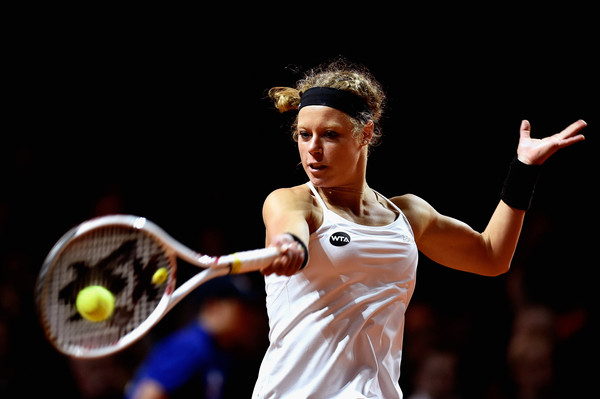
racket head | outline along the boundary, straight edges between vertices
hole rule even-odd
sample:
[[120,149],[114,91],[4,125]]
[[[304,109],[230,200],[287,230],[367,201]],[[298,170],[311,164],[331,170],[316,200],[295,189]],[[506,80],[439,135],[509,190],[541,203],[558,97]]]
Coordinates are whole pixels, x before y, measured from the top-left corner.
[[[157,322],[167,310],[176,284],[177,265],[175,252],[166,242],[172,239],[161,229],[144,218],[130,215],[110,215],[85,222],[67,232],[51,249],[39,273],[35,292],[37,311],[46,336],[56,349],[69,356],[84,358],[105,356],[121,350],[135,341]],[[94,322],[82,318],[74,304],[80,290],[91,285],[99,285],[108,289],[116,297],[113,315],[104,321]],[[153,274],[160,268],[167,269],[167,279],[160,284],[152,282]]]

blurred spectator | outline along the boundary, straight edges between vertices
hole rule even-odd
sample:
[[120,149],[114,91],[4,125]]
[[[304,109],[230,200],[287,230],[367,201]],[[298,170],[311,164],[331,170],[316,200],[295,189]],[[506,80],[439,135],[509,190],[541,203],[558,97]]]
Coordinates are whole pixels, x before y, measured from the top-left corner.
[[433,350],[424,359],[416,374],[416,380],[414,386],[414,393],[407,398],[409,399],[459,399],[460,397],[457,392],[457,372],[458,358],[456,354],[448,351],[441,351]]
[[248,275],[240,275],[216,279],[204,284],[200,291],[202,298],[197,320],[159,341],[146,359],[142,362],[133,380],[126,390],[126,397],[136,399],[192,397],[199,398],[222,399],[229,393],[235,397],[248,397],[252,391],[244,391],[245,387],[237,379],[231,378],[233,363],[240,363],[240,355],[251,354],[264,350],[262,344],[266,335],[265,324],[264,306]]
[[81,399],[111,399],[121,398],[124,387],[130,374],[127,365],[119,355],[92,359],[84,359],[70,358],[68,359],[71,372],[76,383],[78,394]]
[[512,336],[515,337],[522,335],[540,335],[546,337],[549,341],[554,341],[556,337],[555,318],[553,313],[547,307],[540,305],[530,305],[519,309],[513,322],[512,332]]
[[554,350],[554,342],[548,335],[541,332],[531,331],[520,332],[513,336],[510,342],[508,350],[508,362],[515,387],[514,398],[519,399],[547,399],[556,398],[553,384],[554,376],[553,356]]
[[556,393],[554,358],[557,339],[554,314],[549,308],[539,305],[524,305],[517,308],[506,349],[507,370],[506,381],[497,386],[490,387],[487,398],[520,399],[552,399],[562,397]]

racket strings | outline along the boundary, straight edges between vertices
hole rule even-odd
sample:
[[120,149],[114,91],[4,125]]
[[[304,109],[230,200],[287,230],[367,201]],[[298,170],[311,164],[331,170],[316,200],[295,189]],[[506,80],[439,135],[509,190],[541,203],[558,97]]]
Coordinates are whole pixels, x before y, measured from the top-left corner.
[[[165,293],[174,283],[176,265],[173,257],[169,256],[162,244],[144,231],[123,226],[110,226],[93,230],[79,237],[65,246],[55,259],[49,273],[42,306],[42,320],[50,339],[63,351],[69,353],[76,353],[78,349],[86,350],[109,347],[138,327],[157,308]],[[115,297],[115,308],[112,317],[103,322],[91,322],[82,318],[75,309],[75,301],[79,291],[89,285],[100,285],[108,289]],[[152,284],[152,275],[160,268],[166,268],[169,272],[170,283],[158,285]]]

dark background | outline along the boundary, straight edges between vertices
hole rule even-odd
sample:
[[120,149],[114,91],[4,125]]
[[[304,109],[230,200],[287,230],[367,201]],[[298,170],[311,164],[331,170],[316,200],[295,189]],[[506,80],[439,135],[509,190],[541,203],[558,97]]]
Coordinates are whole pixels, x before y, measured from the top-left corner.
[[[521,119],[531,120],[533,137],[552,135],[581,117],[588,122],[585,142],[559,152],[545,166],[510,274],[490,279],[447,270],[421,256],[417,288],[412,301],[432,307],[441,326],[460,325],[462,338],[448,338],[461,353],[464,397],[481,397],[502,375],[510,324],[516,308],[510,275],[520,276],[522,301],[544,304],[559,316],[582,310],[585,316],[580,331],[588,335],[596,313],[595,283],[597,227],[596,201],[599,111],[597,42],[588,9],[485,10],[456,9],[410,10],[356,12],[319,10],[318,14],[299,15],[298,10],[271,17],[245,18],[248,13],[268,12],[248,6],[225,11],[147,10],[29,10],[17,14],[7,33],[4,61],[4,105],[0,210],[1,258],[0,390],[16,396],[42,392],[63,393],[64,397],[83,395],[71,362],[54,352],[38,327],[33,306],[33,284],[44,257],[57,239],[71,226],[96,215],[112,211],[146,216],[186,245],[202,251],[225,252],[257,248],[265,242],[260,209],[264,199],[273,189],[302,183],[307,179],[296,166],[299,160],[289,133],[293,115],[278,115],[265,96],[270,86],[293,85],[306,69],[340,55],[367,66],[387,91],[388,101],[383,122],[383,142],[369,157],[368,183],[387,197],[411,192],[428,200],[437,209],[483,231],[496,205],[507,166],[515,152]],[[591,354],[590,339],[570,354],[578,387],[588,378],[576,367]],[[144,350],[138,349],[111,361],[127,378]],[[168,332],[180,319],[167,318],[157,329],[157,335]]]

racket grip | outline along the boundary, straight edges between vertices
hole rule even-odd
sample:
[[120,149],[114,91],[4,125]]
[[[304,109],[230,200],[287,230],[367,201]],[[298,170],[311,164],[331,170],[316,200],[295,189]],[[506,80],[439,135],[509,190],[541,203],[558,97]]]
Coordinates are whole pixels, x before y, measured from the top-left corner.
[[276,247],[270,247],[266,248],[240,252],[220,257],[217,262],[217,265],[222,266],[229,266],[231,274],[237,274],[250,272],[259,270],[264,267],[269,265],[280,254],[280,250]]

